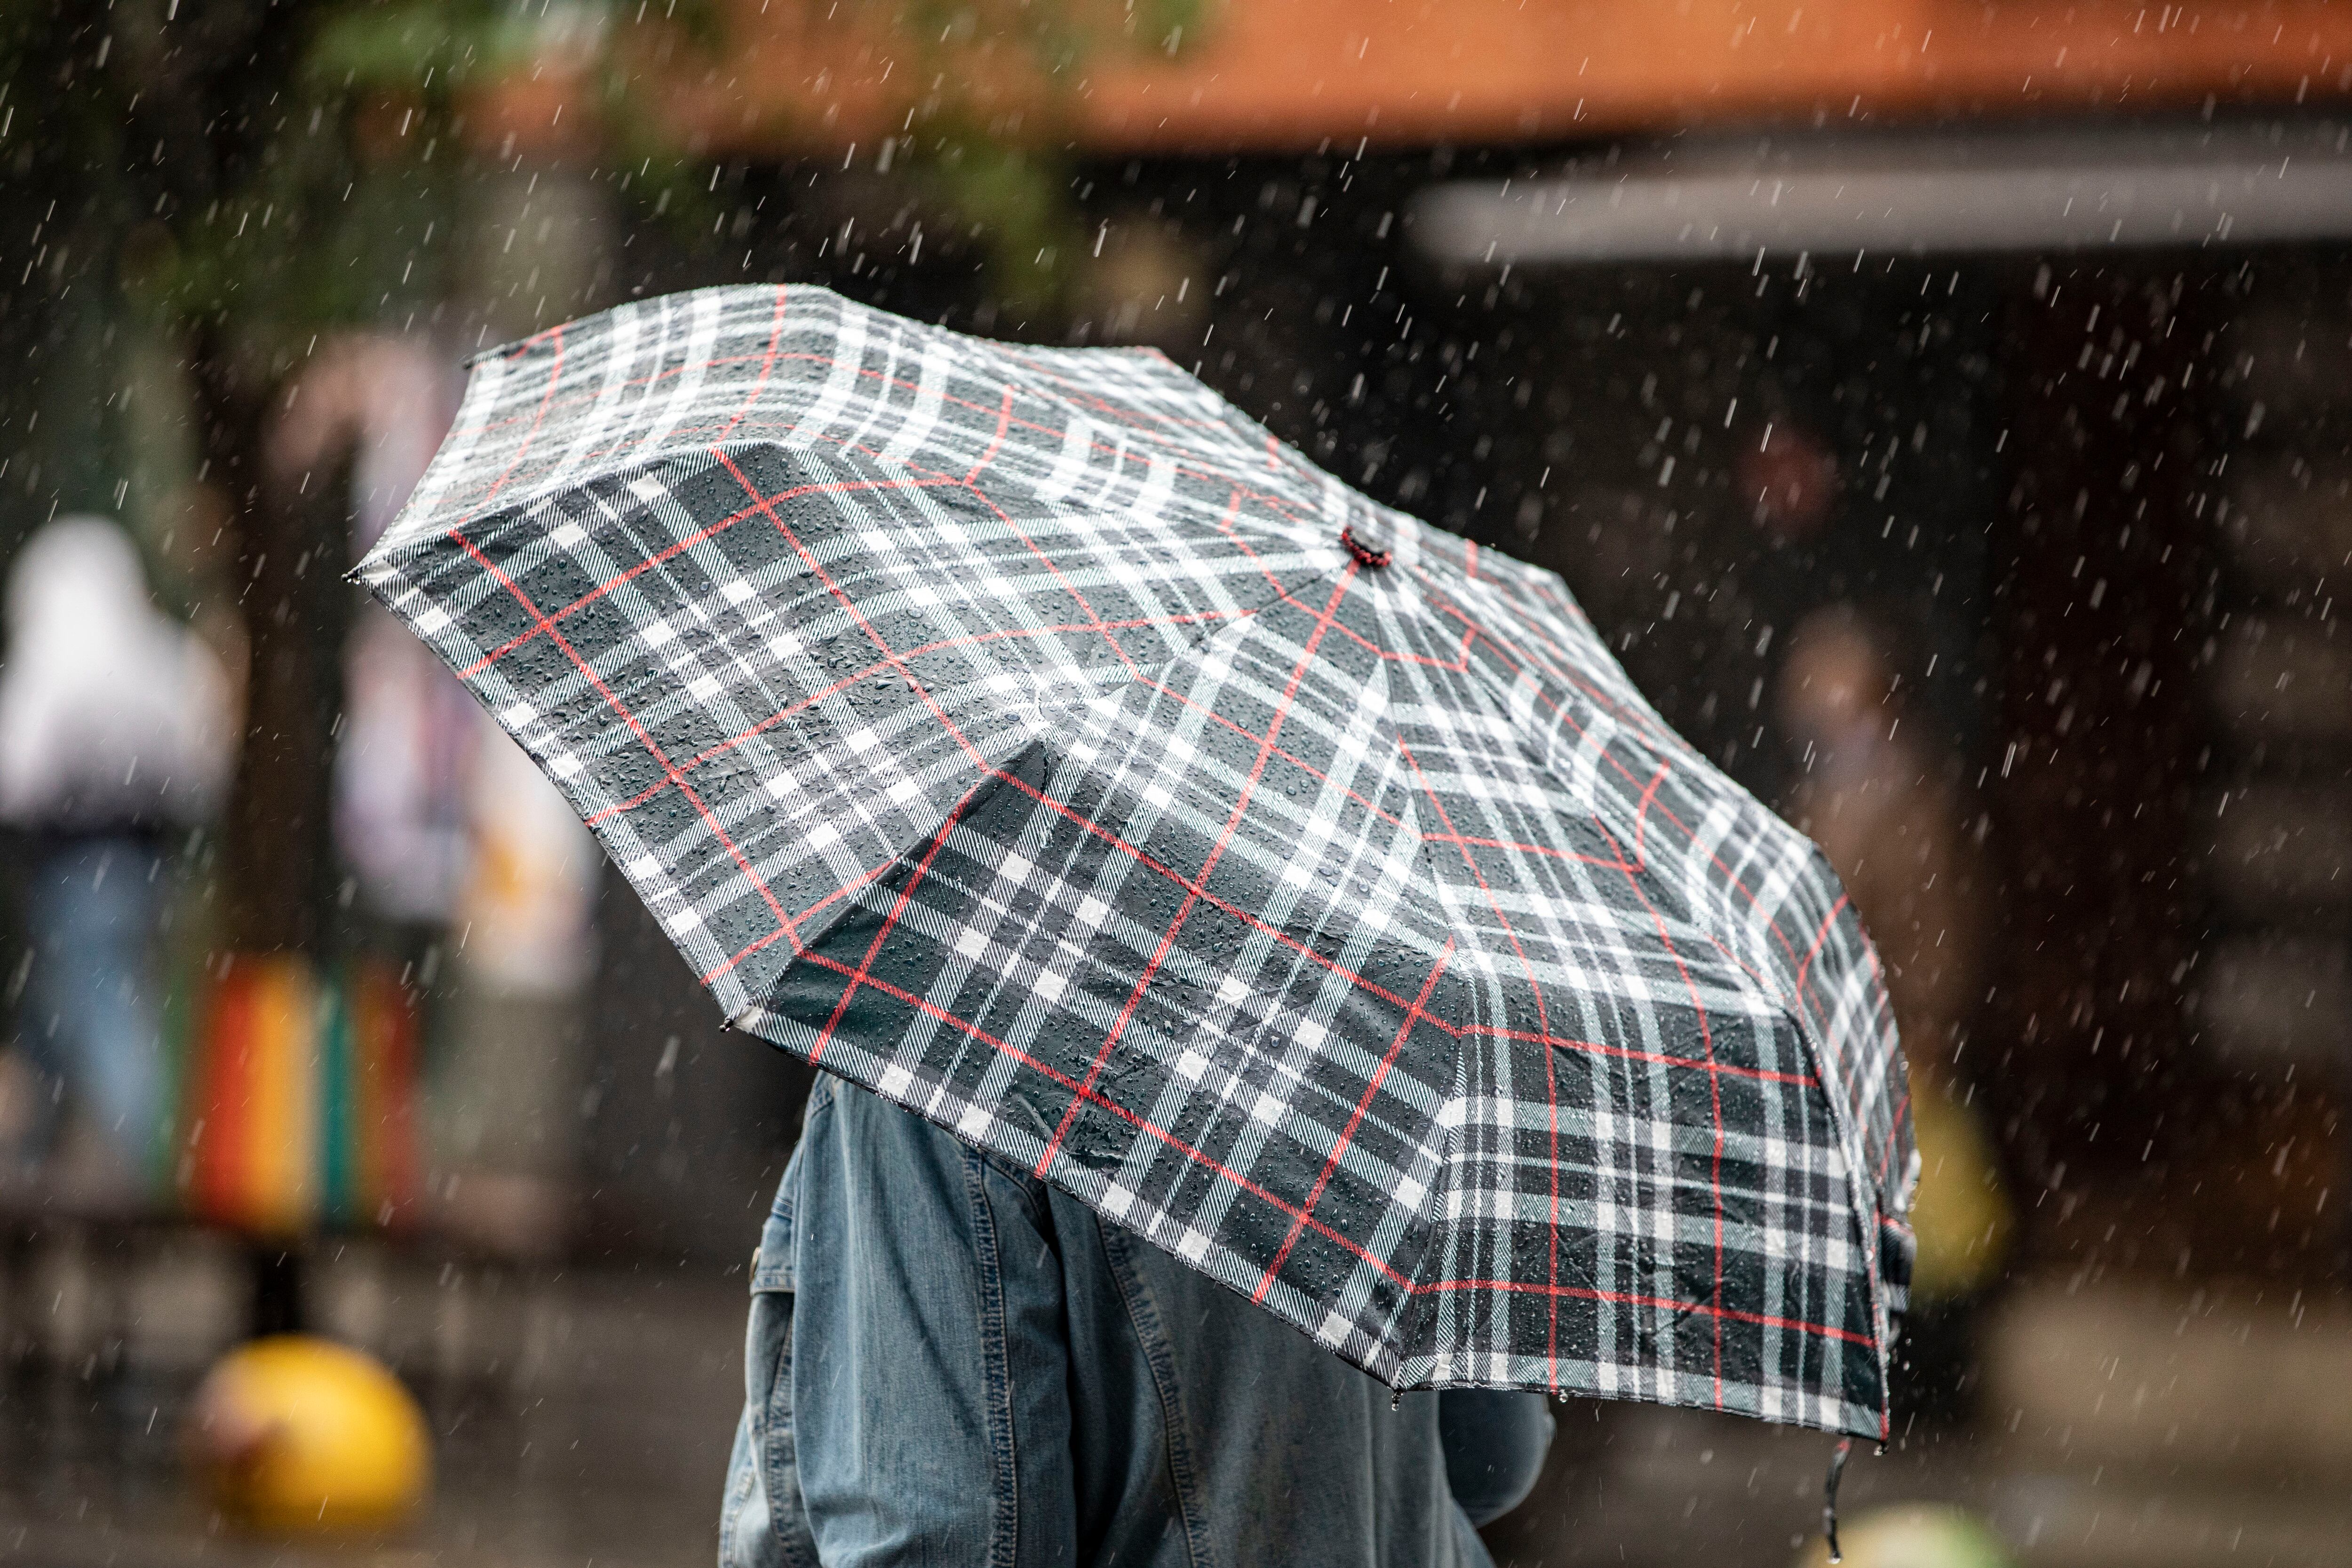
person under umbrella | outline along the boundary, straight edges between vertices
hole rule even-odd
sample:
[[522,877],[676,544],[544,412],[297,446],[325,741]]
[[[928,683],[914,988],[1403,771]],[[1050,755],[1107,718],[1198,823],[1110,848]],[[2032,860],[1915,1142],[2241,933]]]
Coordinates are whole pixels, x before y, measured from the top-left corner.
[[[1477,1563],[1441,1440],[1449,1403],[1499,1448],[1454,1456],[1482,1509],[1523,1485],[1544,1426],[1521,1403],[1471,1415],[1455,1390],[1575,1392],[1733,1411],[1873,1438],[1887,1432],[1886,1358],[1909,1273],[1913,1154],[1892,1012],[1868,942],[1820,853],[1675,737],[1633,688],[1557,579],[1376,505],[1320,471],[1156,353],[1018,349],[926,328],[800,286],[710,290],[621,308],[478,360],[451,438],[360,573],[555,779],[737,1026],[858,1086],[824,1089],[754,1275],[777,1332],[758,1342],[730,1538],[749,1561]],[[1300,1333],[1259,1355],[1244,1307]],[[1307,1370],[1311,1345],[1372,1378]]]
[[746,1402],[725,1484],[721,1568],[782,1568],[785,1564],[1113,1563],[1184,1568],[1256,1563],[1484,1568],[1490,1561],[1475,1531],[1519,1504],[1534,1488],[1554,1429],[1543,1394],[1461,1388],[1398,1396],[1166,1252],[1145,1244],[1058,1189],[856,1086],[822,1074],[752,1265]]

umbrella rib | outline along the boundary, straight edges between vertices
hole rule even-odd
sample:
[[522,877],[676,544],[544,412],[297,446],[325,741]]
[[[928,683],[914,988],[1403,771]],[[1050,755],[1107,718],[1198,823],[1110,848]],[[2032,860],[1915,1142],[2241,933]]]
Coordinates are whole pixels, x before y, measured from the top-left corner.
[[[1713,1138],[1710,1191],[1714,1210],[1714,1290],[1717,1305],[1723,1305],[1725,1227],[1722,1178],[1725,1139],[1720,1081],[1715,1068],[1712,1028],[1705,1005],[1664,921],[1630,867],[1624,872],[1628,888],[1650,914],[1659,938],[1687,989],[1707,1058]],[[1713,1328],[1714,1403],[1722,1407],[1722,1320],[1717,1316]],[[1605,825],[1600,830],[1608,837]]]
[[[1793,962],[1798,960],[1798,953],[1777,917],[1761,912],[1758,893],[1712,849],[1707,850],[1708,860],[1722,876],[1727,885],[1738,892],[1759,914],[1786,955]],[[1483,637],[1517,666],[1522,667],[1536,664],[1506,640],[1473,620],[1458,607],[1447,603],[1440,605],[1444,612],[1463,621],[1474,639]],[[1560,721],[1574,730],[1580,739],[1590,739],[1589,731],[1570,712],[1538,686],[1531,688],[1531,694]],[[1669,805],[1660,803],[1656,808],[1665,819],[1682,832],[1688,842],[1696,847],[1698,835]],[[1596,746],[1596,751],[1628,785],[1636,782],[1636,777],[1608,746]],[[1802,994],[1803,972],[1801,968],[1795,1008],[1801,1016],[1809,1003]],[[1570,681],[1604,707],[1614,709],[1601,694]],[[1663,771],[1650,784],[1644,794],[1654,792],[1665,776]],[[1670,759],[1661,758],[1661,762],[1671,767]],[[1818,1002],[1811,1005],[1819,1009]]]
[[[1298,687],[1359,569],[1352,562],[1341,574],[1312,633],[1307,638],[1249,776],[1214,845],[1197,875],[1198,889],[1205,889],[1210,876],[1243,817]],[[1177,935],[1202,895],[1200,890],[1188,890],[1089,1068],[1084,1086],[1089,1092],[1132,1016],[1147,986],[1174,943]],[[1050,1167],[1076,1115],[1079,1100],[1074,1097],[1035,1170],[1043,1176]]]
[[[1822,921],[1797,970],[1793,992],[1781,994],[1780,1001],[1799,1027],[1801,1036],[1806,1033],[1804,1016],[1809,1009],[1821,1016],[1825,1032],[1836,1022],[1819,1000],[1809,993],[1807,984],[1812,960],[1818,955],[1840,911],[1846,906],[1846,897],[1842,893]],[[1719,1174],[1721,1157],[1720,1091],[1710,1068],[1710,1089],[1717,1143],[1716,1155],[1717,1250],[1718,1293],[1720,1289],[1722,1228]],[[1469,626],[1473,636],[1483,637],[1496,647],[1497,651],[1523,665],[1533,663],[1507,641],[1473,620],[1457,606],[1447,604],[1442,607]],[[1641,854],[1639,835],[1650,807],[1672,764],[1662,757],[1660,768],[1646,784],[1635,818],[1637,855]],[[1888,1121],[1889,1131],[1875,1163],[1878,1174],[1872,1179],[1874,1187],[1883,1186],[1885,1170],[1891,1165],[1893,1152],[1899,1140],[1901,1109]],[[1727,884],[1738,889],[1753,910],[1759,901],[1757,893],[1710,848],[1707,858],[1723,876]],[[1776,916],[1765,915],[1764,922],[1789,958],[1795,961],[1799,956]],[[1587,733],[1571,714],[1553,701],[1537,686],[1533,694],[1581,736]],[[1660,813],[1684,833],[1692,845],[1698,843],[1696,833],[1668,805],[1658,804]],[[1828,1032],[1818,1049],[1822,1060],[1837,1059],[1838,1038],[1835,1032]],[[1629,785],[1635,777],[1606,746],[1597,749]],[[1680,954],[1675,951],[1670,938],[1666,940],[1669,952],[1691,989],[1695,1006],[1701,1006]],[[1718,1325],[1716,1339],[1716,1396],[1720,1404],[1720,1330]],[[1824,1093],[1824,1102],[1833,1106],[1832,1115],[1846,1109],[1837,1104],[1836,1097]],[[1865,1259],[1865,1272],[1874,1284],[1876,1274],[1874,1260]],[[1595,826],[1614,843],[1614,838],[1596,816]],[[1727,954],[1720,940],[1710,931],[1708,939]],[[1707,1026],[1701,1007],[1702,1037],[1707,1037]],[[1817,1075],[1816,1080],[1826,1091],[1827,1082]],[[1599,694],[1587,692],[1600,701]],[[1654,921],[1659,918],[1652,908]],[[1712,1055],[1711,1037],[1707,1042]]]
[[1461,1035],[1479,1035],[1538,1044],[1549,1047],[1696,1071],[1714,1071],[1760,1082],[1780,1083],[1801,1087],[1820,1087],[1818,1076],[1738,1065],[1713,1064],[1701,1059],[1530,1031],[1511,1029],[1501,1026],[1474,1024],[1456,1026],[1451,1031]]
[[1069,580],[1057,562],[1042,549],[977,483],[978,475],[992,459],[1004,439],[1013,405],[1013,389],[1006,387],[997,431],[989,448],[964,477],[961,485],[982,502],[1033,555],[1044,563],[1057,584],[1076,604],[1132,678],[1141,673],[1122,644],[1104,625],[1101,617],[1083,594]]
[[1430,1016],[1424,1009],[1453,956],[1456,941],[1450,935],[1419,993],[1399,1026],[1386,1053],[1370,1078],[1345,1127],[1337,1137],[1301,1209],[1271,1263],[1266,1266],[1252,1297],[1254,1302],[1262,1303],[1315,1209],[1398,1056],[1416,1024]]
[[552,343],[553,353],[546,386],[534,415],[531,426],[505,468],[489,487],[476,508],[452,526],[452,532],[493,500],[523,461],[542,426],[561,380],[564,356],[564,328],[559,324],[544,334]]
[[[736,514],[738,520],[754,510],[766,515],[771,522],[801,556],[816,577],[842,605],[882,655],[881,664],[897,670],[929,710],[943,728],[974,761],[984,779],[991,777],[1002,778],[1020,788],[1027,790],[1025,783],[1001,772],[989,758],[975,746],[948,714],[945,710],[932,695],[917,679],[906,661],[911,655],[894,650],[857,609],[852,598],[835,583],[809,549],[774,510],[770,498],[763,498],[733,461],[723,450],[714,447],[711,453],[752,499],[752,504],[746,511]],[[863,488],[882,489],[903,488],[928,488],[927,482],[918,480],[910,487],[908,481],[864,481],[845,482],[840,486],[813,487],[806,488]],[[744,957],[772,943],[776,933],[771,933],[730,959],[718,970],[711,972],[713,977],[732,968]],[[1072,589],[1072,595],[1093,620],[1094,625],[1087,629],[1102,629],[1103,623],[1082,595]],[[799,921],[787,918],[785,934],[793,941],[796,956],[801,952],[803,945],[796,933]],[[1013,531],[1034,552],[1038,554],[1059,578],[1059,568],[1015,527]],[[893,857],[890,861],[874,869],[856,885],[861,887],[868,884],[877,877],[886,873],[889,866],[898,863],[901,857]],[[667,758],[661,758],[666,773],[684,789],[682,772],[668,763]],[[986,497],[979,492],[975,485],[967,481],[958,488],[970,489],[1003,518],[1005,514]],[[1333,605],[1335,610],[1339,597],[1343,595],[1347,579],[1352,576],[1355,569],[1352,563],[1343,576],[1340,587],[1335,591]],[[1104,635],[1124,660],[1127,657],[1124,651],[1106,630]],[[803,913],[803,919],[823,906],[822,902]],[[845,888],[836,890],[836,896],[848,893],[852,889]],[[1128,662],[1130,671],[1136,670],[1130,658]],[[936,481],[953,486],[954,480]],[[1170,873],[1172,879],[1181,883],[1183,879]],[[1272,579],[1271,572],[1267,575],[1279,585],[1279,579]],[[1012,526],[1009,519],[1004,519],[1008,526]],[[1141,672],[1138,671],[1136,676],[1139,679]],[[556,636],[550,627],[551,636]],[[478,559],[480,552],[475,552]],[[739,864],[742,863],[739,855]],[[825,901],[832,901],[830,897]],[[1203,877],[1205,882],[1205,868]]]
[[603,582],[566,605],[543,616],[541,623],[516,636],[457,673],[466,680],[532,639],[543,630],[592,605],[628,584],[774,505],[813,494],[839,494],[871,489],[919,489],[951,487],[952,480],[940,479],[909,481],[861,479],[813,482],[790,488],[763,498],[755,495],[751,504],[677,541]]
[[1410,1005],[1407,999],[1316,951],[1311,945],[1264,921],[1257,915],[1210,891],[1205,882],[1184,875],[1015,775],[1003,775],[1005,783],[1143,865],[1195,897],[1377,998],[1401,1008]]
[[713,440],[723,441],[738,427],[761,395],[776,363],[786,312],[786,286],[779,284],[776,288],[770,335],[759,373],[751,390],[745,395],[735,414]]
[[1807,1320],[1636,1292],[1612,1291],[1591,1287],[1539,1284],[1536,1282],[1493,1279],[1449,1278],[1413,1284],[1414,1294],[1468,1290],[1552,1295],[1561,1299],[1584,1300],[1651,1308],[1800,1331],[1875,1349],[1874,1337],[1855,1331]]
[[922,858],[884,917],[856,971],[850,975],[831,1016],[819,1033],[808,1057],[811,1066],[821,1066],[824,1053],[861,984],[869,981],[872,966],[883,945],[901,920],[961,816],[984,786],[974,786],[935,832]]
[[[644,725],[624,704],[562,635],[550,626],[548,635],[637,737],[642,745],[693,806],[768,906],[788,935],[794,922],[712,812],[685,781]],[[516,582],[461,533],[452,528],[449,534],[532,616],[543,621],[545,617]]]
[[[858,610],[851,597],[837,585],[808,548],[775,511],[768,500],[760,496],[758,490],[732,460],[723,450],[713,448],[712,453],[746,492],[753,497],[753,509],[764,513],[778,531],[803,558],[815,576],[842,605],[853,619],[883,656],[883,662],[898,671],[909,687],[930,710],[948,734],[971,757],[982,774],[983,781],[991,777],[1001,778],[1024,790],[1028,787],[1024,782],[1004,773],[964,734],[940,704],[916,677],[906,662],[908,656],[893,649]],[[786,930],[783,933],[793,942],[796,956],[802,955],[805,948],[797,933],[798,921],[784,916]],[[887,873],[888,867],[898,862],[900,857],[893,857],[891,860],[876,868],[858,883],[860,887],[869,884],[877,876]],[[666,771],[684,791],[683,774],[665,758],[659,758]],[[1333,605],[1334,610],[1339,595],[1344,593],[1345,584],[1348,576],[1353,576],[1352,565],[1343,579],[1340,588],[1335,591]],[[892,483],[878,481],[864,481],[877,489],[895,488]],[[1091,617],[1095,614],[1082,597],[1074,595]],[[723,968],[730,969],[747,953],[740,953]],[[761,941],[756,946],[762,947],[772,943],[773,933],[769,937]],[[850,889],[836,889],[838,894],[846,894]],[[737,851],[738,864],[744,864],[739,852]],[[772,895],[768,895],[772,908],[774,901]],[[561,637],[551,629],[551,636]],[[1096,623],[1099,626],[1099,616],[1095,616]],[[1202,879],[1205,882],[1206,867]],[[721,833],[721,842],[728,842]],[[733,853],[733,846],[730,843],[730,850]],[[765,893],[764,884],[761,883],[763,893]],[[814,908],[803,915],[814,912]],[[758,884],[758,879],[754,874],[753,880]],[[745,864],[747,874],[751,874]],[[1053,564],[1048,557],[1049,568]],[[689,793],[688,799],[695,798]],[[1117,640],[1112,639],[1115,648]],[[712,827],[717,831],[715,821]],[[698,799],[696,804],[700,810]],[[1130,660],[1129,668],[1134,668]],[[1075,1103],[1071,1114],[1075,1113]]]
[[[881,658],[781,709],[770,716],[710,746],[680,764],[680,772],[690,772],[830,698],[896,665],[888,658]],[[1050,626],[998,629],[938,640],[902,651],[901,658],[916,658],[930,653],[976,647],[989,642],[1055,636],[1099,629],[1095,625],[1071,623]],[[1213,611],[1186,616],[1134,618],[1098,624],[1115,630],[1192,624],[1199,621],[1223,618],[1225,612]],[[641,805],[667,784],[666,781],[604,808],[586,819],[591,826],[609,816]]]
[[[1166,684],[1148,679],[1140,679],[1138,683],[1170,698],[1245,739],[1263,743],[1268,739]],[[1339,785],[1345,795],[1369,813],[1394,826],[1407,826],[1404,819],[1381,806],[1349,785]],[[1273,753],[1327,786],[1334,782],[1328,774],[1282,746],[1275,745]]]
[[[541,617],[542,623],[487,654],[457,673],[467,679],[535,637],[546,623],[562,621],[648,572],[776,503],[814,493],[843,493],[864,489],[948,488],[968,489],[992,511],[1049,570],[1090,619],[1087,629],[1100,631],[1115,654],[1134,672],[1134,661],[1110,631],[1124,628],[1125,623],[1105,624],[1082,593],[1070,584],[1058,564],[1034,543],[997,501],[980,489],[975,479],[1001,445],[1013,423],[1050,434],[1044,426],[1012,419],[1013,388],[1007,387],[999,414],[999,427],[989,452],[961,479],[909,462],[905,467],[930,477],[910,482],[903,479],[826,481],[793,487],[763,499],[746,482],[745,488],[753,497],[751,504],[669,546],[595,587],[578,600]],[[451,527],[460,528],[487,507],[522,462],[551,404],[562,364],[562,340],[561,328],[551,331],[557,350],[546,393],[542,396],[533,423],[533,434],[526,437],[507,468],[490,487],[473,510],[459,518]],[[763,384],[777,359],[811,359],[829,364],[835,362],[824,356],[777,354],[774,336],[781,333],[782,289],[778,290],[778,322],[758,381]],[[1238,487],[1228,507],[1228,521],[1240,498],[1246,493],[1271,506],[1287,510],[1281,498],[1250,490]],[[716,438],[723,439],[740,423],[760,391],[757,385]],[[878,372],[860,369],[859,374],[877,376],[901,385],[914,384]],[[980,411],[982,405],[951,397],[944,399]],[[595,477],[592,475],[566,481],[575,486]],[[1255,560],[1244,541],[1235,541]],[[1179,463],[1180,471],[1192,472],[1189,466]],[[655,461],[655,458],[640,458],[639,463]],[[1266,574],[1279,590],[1279,580]],[[748,360],[749,356],[734,356],[736,360]],[[1204,471],[1201,477],[1216,477]]]
[[[1007,784],[1184,890],[1363,991],[1394,1005],[1407,1006],[1407,1000],[1319,952],[1310,945],[1209,889],[1204,881],[1190,878],[1015,774],[992,764],[985,770],[986,781]],[[865,876],[825,895],[801,916],[803,921],[835,900],[853,894],[902,862],[898,858],[871,868]],[[772,944],[782,932],[772,932],[759,938],[704,976],[706,982],[731,969],[743,959]],[[1262,743],[1266,738],[1243,729],[1240,732]],[[1169,689],[1148,681],[1137,682],[1154,690]],[[890,667],[885,659],[870,668]],[[1263,605],[1246,613],[1253,616],[1264,608]],[[1450,1031],[1453,1026],[1433,1019]]]
[[[1536,1003],[1539,1025],[1547,1037],[1552,1034],[1543,989],[1516,931],[1467,847],[1459,843],[1459,831],[1410,746],[1399,734],[1399,749],[1464,859],[1516,953]],[[1543,1051],[1549,1149],[1549,1162],[1550,1222],[1547,1228],[1548,1281],[1558,1287],[1559,1213],[1559,1115],[1557,1073],[1550,1051]],[[1558,1296],[1549,1297],[1546,1357],[1551,1390],[1559,1392],[1558,1331]]]

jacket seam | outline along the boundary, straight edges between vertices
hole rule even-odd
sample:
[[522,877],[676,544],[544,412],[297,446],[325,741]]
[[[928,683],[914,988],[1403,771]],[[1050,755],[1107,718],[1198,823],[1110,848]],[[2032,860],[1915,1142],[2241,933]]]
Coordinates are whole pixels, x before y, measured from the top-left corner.
[[1195,1568],[1213,1568],[1213,1556],[1197,1503],[1199,1485],[1189,1447],[1172,1360],[1155,1304],[1149,1298],[1148,1288],[1133,1267],[1127,1235],[1096,1216],[1097,1229],[1118,1290],[1151,1378],[1160,1407],[1164,1452],[1178,1517],[1181,1523],[1188,1562]]
[[998,1230],[979,1152],[967,1146],[961,1160],[972,1226],[980,1296],[979,1313],[991,1465],[996,1478],[987,1560],[990,1568],[1018,1568],[1020,1482],[1011,1385],[1003,1275]]

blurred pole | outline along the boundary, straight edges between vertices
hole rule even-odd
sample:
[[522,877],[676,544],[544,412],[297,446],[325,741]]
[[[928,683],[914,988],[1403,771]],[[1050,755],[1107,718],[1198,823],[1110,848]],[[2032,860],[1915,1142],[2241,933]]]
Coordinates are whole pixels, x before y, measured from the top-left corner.
[[[281,474],[269,459],[270,423],[286,383],[249,350],[211,329],[199,334],[194,365],[208,479],[225,495],[235,521],[232,578],[250,655],[244,721],[222,835],[223,961],[277,955],[317,966],[325,959],[334,880],[330,834],[332,758],[340,709],[340,653],[352,592],[342,581],[350,534],[350,452],[341,449],[326,471]],[[256,1335],[299,1331],[305,1325],[300,1244],[287,1236],[262,1236],[250,1241],[251,1331]]]
[[340,708],[340,653],[352,593],[342,580],[350,536],[348,451],[339,454],[331,470],[288,476],[275,472],[266,451],[270,414],[282,396],[283,383],[207,331],[194,361],[210,479],[225,493],[236,520],[232,574],[250,655],[246,714],[223,838],[222,879],[227,904],[223,943],[231,952],[321,957],[333,889],[329,835],[333,739]]
[[303,1332],[308,1321],[305,1303],[303,1256],[294,1242],[260,1238],[247,1244],[247,1266],[251,1282],[250,1336],[256,1338]]

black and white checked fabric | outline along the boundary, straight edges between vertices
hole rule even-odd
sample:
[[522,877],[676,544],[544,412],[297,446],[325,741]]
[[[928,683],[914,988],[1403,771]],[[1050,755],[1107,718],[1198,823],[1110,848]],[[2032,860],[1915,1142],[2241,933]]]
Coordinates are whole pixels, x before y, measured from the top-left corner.
[[1676,738],[1631,686],[1557,579],[1377,506],[1310,465],[1155,353],[1018,349],[929,329],[800,286],[708,290],[628,305],[479,361],[455,432],[362,574],[556,779],[737,1025],[869,1087],[1053,1181],[1396,1386],[1515,1385],[1722,1408],[1869,1436],[1886,1429],[1885,1354],[1907,1275],[1911,1145],[1903,1068],[1875,957],[1820,855]]

